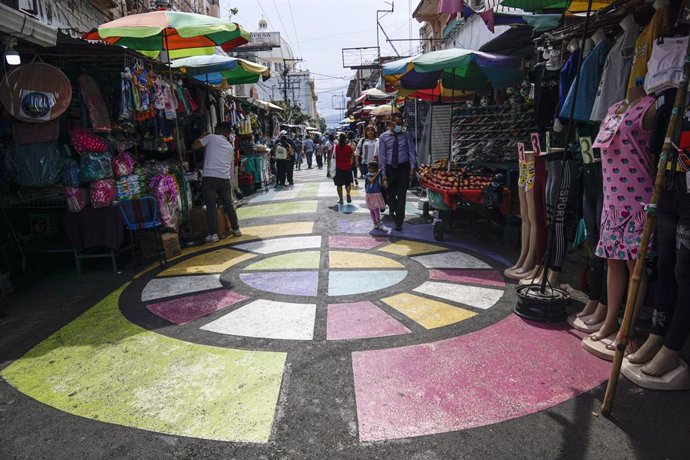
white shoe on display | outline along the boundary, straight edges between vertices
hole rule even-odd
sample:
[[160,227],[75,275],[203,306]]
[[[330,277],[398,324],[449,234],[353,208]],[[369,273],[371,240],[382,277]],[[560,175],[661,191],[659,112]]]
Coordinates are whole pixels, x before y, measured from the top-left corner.
[[208,243],[214,243],[219,241],[219,238],[217,234],[212,234],[214,235],[209,234],[205,239],[205,242]]

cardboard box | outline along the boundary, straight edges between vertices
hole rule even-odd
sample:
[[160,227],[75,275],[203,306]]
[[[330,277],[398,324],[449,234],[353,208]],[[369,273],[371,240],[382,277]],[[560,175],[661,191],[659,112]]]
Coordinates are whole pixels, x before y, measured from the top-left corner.
[[[208,227],[206,214],[206,210],[199,208],[190,209],[191,229],[192,234],[196,237],[204,237],[208,235]],[[230,235],[231,231],[231,228],[229,220],[221,206],[216,210],[217,214],[217,223],[218,227],[216,232],[220,238],[224,238]]]
[[161,235],[162,245],[167,259],[169,259],[180,254],[181,254],[181,249],[178,234],[176,233],[165,233]]

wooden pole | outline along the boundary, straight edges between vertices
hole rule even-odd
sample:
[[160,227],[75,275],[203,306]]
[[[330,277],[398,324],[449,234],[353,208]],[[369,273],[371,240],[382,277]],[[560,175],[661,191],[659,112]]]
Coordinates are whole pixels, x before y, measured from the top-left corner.
[[667,127],[665,140],[659,159],[654,188],[650,203],[647,208],[647,217],[636,263],[629,286],[624,316],[618,336],[623,338],[618,342],[602,408],[602,414],[607,416],[611,414],[624,353],[630,341],[630,331],[634,329],[639,310],[637,303],[637,298],[641,276],[645,267],[645,262],[649,241],[655,225],[655,220],[656,205],[663,187],[667,170],[667,165],[671,157],[676,154],[677,150],[673,142],[677,125],[684,112],[685,102],[688,89],[688,79],[690,75],[690,44],[686,53],[686,55],[682,78],[676,96],[670,120]]

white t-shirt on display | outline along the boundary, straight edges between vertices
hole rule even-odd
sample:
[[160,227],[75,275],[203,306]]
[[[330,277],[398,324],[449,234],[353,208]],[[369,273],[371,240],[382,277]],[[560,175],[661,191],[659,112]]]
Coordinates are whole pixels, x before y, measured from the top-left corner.
[[200,142],[204,148],[204,160],[202,173],[204,177],[212,177],[224,179],[228,179],[231,177],[232,167],[234,160],[234,149],[233,145],[228,139],[223,136],[214,134],[210,134],[200,139]]

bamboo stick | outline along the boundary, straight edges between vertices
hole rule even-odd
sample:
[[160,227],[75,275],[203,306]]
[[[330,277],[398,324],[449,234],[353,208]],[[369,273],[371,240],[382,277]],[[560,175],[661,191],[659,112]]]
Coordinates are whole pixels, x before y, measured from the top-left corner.
[[634,271],[630,281],[623,320],[618,335],[622,340],[618,342],[608,383],[602,407],[602,414],[607,416],[611,414],[624,353],[630,341],[630,331],[634,329],[639,310],[636,303],[642,273],[645,268],[645,262],[649,241],[656,222],[655,213],[658,200],[665,181],[668,162],[677,151],[673,141],[677,125],[684,112],[685,102],[688,90],[688,79],[690,75],[690,43],[686,55],[681,83],[677,92],[671,116],[667,127],[665,141],[659,159],[653,194],[647,209],[647,217]]

